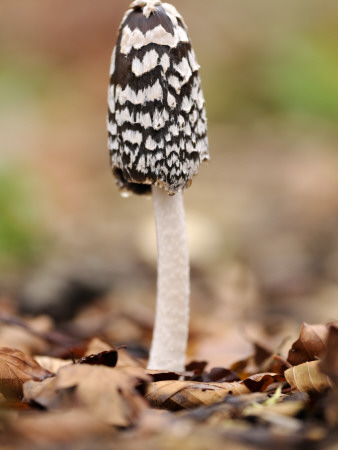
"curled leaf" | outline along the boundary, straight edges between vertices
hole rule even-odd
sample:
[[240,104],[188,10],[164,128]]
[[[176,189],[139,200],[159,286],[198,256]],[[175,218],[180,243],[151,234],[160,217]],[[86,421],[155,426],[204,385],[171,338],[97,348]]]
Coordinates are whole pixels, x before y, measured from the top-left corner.
[[149,370],[149,369],[145,372],[153,379],[151,380],[155,382],[162,381],[175,380],[179,380],[182,376],[181,372],[177,372],[158,370]]
[[107,351],[103,351],[99,353],[86,356],[80,359],[79,364],[98,365],[102,365],[110,367],[115,367],[117,363],[118,357],[118,352],[115,350],[111,350]]
[[207,372],[203,378],[203,381],[212,382],[229,382],[240,381],[240,379],[238,375],[234,372],[228,369],[220,367],[213,367],[208,374]]
[[332,379],[337,388],[338,386],[338,325],[332,324],[329,328],[329,332],[327,340],[327,351],[325,354],[321,363],[321,370]]
[[136,389],[140,383],[145,383],[150,379],[145,374],[144,370],[137,368],[120,369],[112,368],[102,365],[73,364],[61,367],[56,376],[51,381],[47,380],[37,383],[32,381],[24,385],[25,401],[33,401],[50,410],[68,409],[69,405],[76,404],[82,409],[90,411],[93,417],[107,424],[124,427],[135,423],[143,410],[147,409],[147,404]]
[[312,361],[316,359],[322,355],[326,349],[326,344],[325,344],[328,332],[327,326],[320,324],[311,325],[304,323],[301,328],[300,335],[297,341],[294,342],[289,352],[288,356],[287,361],[294,366],[301,364],[308,361]]
[[[86,351],[84,357],[87,357],[101,353],[107,352],[117,352],[116,354],[117,360],[115,366],[119,368],[122,367],[143,367],[140,361],[129,354],[127,350],[121,347],[117,348],[114,348],[105,342],[98,338],[93,338],[89,343]],[[112,365],[108,364],[103,364],[108,366],[113,367]],[[114,358],[113,353],[110,355]]]
[[193,372],[195,376],[197,375],[201,375],[208,364],[207,361],[191,361],[190,363],[186,365],[185,370],[189,372]]
[[88,356],[94,354],[100,353],[106,351],[114,350],[112,346],[111,346],[107,343],[96,337],[90,340],[84,356]]
[[208,406],[223,400],[228,396],[236,396],[256,392],[264,392],[268,386],[276,382],[285,381],[284,376],[271,373],[263,373],[254,375],[241,382],[236,381],[232,382],[210,382],[188,381],[181,381],[173,378],[154,382],[148,385],[146,395],[147,399],[153,407],[174,410],[193,408],[200,406]]
[[147,389],[146,398],[153,407],[174,410],[186,409],[201,406],[207,406],[221,401],[229,395],[238,395],[251,392],[244,384],[238,382],[228,383],[206,383],[190,381],[185,381],[167,380],[165,381],[160,381],[149,384]]
[[284,375],[287,381],[293,389],[295,388],[302,392],[307,392],[311,393],[318,392],[322,392],[333,386],[328,376],[322,373],[320,369],[320,361],[310,361],[291,368],[285,371]]
[[278,382],[282,382],[285,381],[284,376],[277,374],[269,373],[267,373],[263,374],[257,374],[251,376],[242,382],[249,388],[251,392],[264,392],[267,388],[269,386],[274,383]]
[[0,392],[6,396],[13,397],[11,396],[18,397],[22,396],[23,390],[23,383],[29,380],[36,380],[40,381],[52,375],[50,372],[42,368],[34,359],[17,349],[2,347],[0,350]]

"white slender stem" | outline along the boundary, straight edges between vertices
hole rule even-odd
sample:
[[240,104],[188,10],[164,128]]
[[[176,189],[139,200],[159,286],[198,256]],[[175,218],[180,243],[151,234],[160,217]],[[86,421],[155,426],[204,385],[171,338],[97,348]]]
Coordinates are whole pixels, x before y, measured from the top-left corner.
[[152,189],[157,238],[158,267],[156,313],[153,337],[148,365],[148,369],[182,371],[185,365],[185,357],[188,337],[189,319],[189,300],[190,294],[189,259],[183,197],[181,192],[171,196],[161,188],[153,187]]

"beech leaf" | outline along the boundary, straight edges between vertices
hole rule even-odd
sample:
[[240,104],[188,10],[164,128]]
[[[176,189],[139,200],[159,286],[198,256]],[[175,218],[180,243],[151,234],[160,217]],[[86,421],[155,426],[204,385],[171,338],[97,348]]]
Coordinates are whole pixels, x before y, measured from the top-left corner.
[[57,390],[66,389],[76,387],[76,397],[80,403],[89,408],[97,418],[107,423],[118,426],[128,426],[136,422],[140,414],[147,406],[143,399],[137,392],[136,387],[141,381],[145,382],[149,379],[145,375],[143,370],[134,369],[129,371],[118,370],[103,366],[77,365],[63,367],[58,374],[56,386]]
[[34,360],[36,360],[39,365],[44,369],[52,373],[57,373],[60,368],[64,366],[69,364],[73,364],[73,360],[66,360],[64,359],[47,356],[34,356]]
[[100,353],[106,351],[114,350],[112,346],[111,346],[107,343],[96,337],[94,338],[93,338],[89,341],[87,349],[84,356],[88,356],[92,354],[95,354]]
[[208,406],[221,401],[229,395],[237,395],[249,393],[250,391],[245,385],[239,382],[227,383],[207,383],[191,381],[183,381],[170,380],[166,381],[160,381],[151,383],[147,388],[146,398],[153,407],[171,410],[176,410],[192,408],[199,406]]
[[118,351],[118,356],[116,364],[116,367],[120,368],[123,367],[142,367],[142,363],[137,359],[131,356],[125,348],[119,348],[115,349],[105,342],[98,338],[93,338],[89,343],[86,351],[84,357],[86,357],[100,353],[104,352],[113,351]]
[[321,365],[321,370],[331,378],[338,388],[338,327],[335,323],[329,326],[329,331],[327,341],[327,351],[322,360]]
[[52,375],[50,372],[42,368],[32,357],[25,355],[22,351],[12,348],[2,347],[0,350],[0,392],[6,396],[13,396],[18,397],[22,396],[23,390],[23,383],[29,380],[38,380],[40,381]]
[[28,382],[25,386],[25,400],[37,403],[49,409],[67,409],[72,403],[91,412],[95,418],[107,424],[124,427],[134,424],[143,410],[147,409],[147,404],[136,388],[141,383],[145,383],[150,380],[145,374],[144,370],[137,368],[120,369],[112,368],[103,365],[71,364],[61,368],[54,379],[49,384],[47,379],[42,383]]
[[52,377],[39,382],[31,380],[24,383],[23,388],[23,401],[27,403],[34,403],[43,407],[47,409],[54,409],[60,406],[64,406],[65,402],[64,399],[66,398],[61,393],[56,393],[56,377]]
[[327,326],[320,324],[311,325],[304,323],[301,328],[300,335],[298,339],[293,343],[292,347],[289,352],[287,361],[294,366],[304,363],[308,361],[312,361],[316,359],[322,355],[326,349],[326,345],[325,344],[328,332]]
[[259,374],[253,375],[244,380],[243,383],[249,388],[251,392],[264,392],[267,388],[267,387],[276,382],[281,382],[285,381],[285,379],[283,375],[276,374],[270,373],[266,373],[264,374]]
[[236,381],[232,382],[210,382],[188,381],[183,381],[171,379],[156,381],[147,386],[146,398],[153,407],[174,410],[193,408],[200,406],[208,406],[221,401],[227,397],[247,394],[251,392],[263,392],[270,385],[277,382],[285,381],[284,376],[272,373],[263,373],[254,375],[241,382]]
[[98,365],[102,365],[110,367],[115,367],[117,363],[118,357],[118,352],[115,350],[111,350],[107,351],[103,351],[99,353],[86,356],[80,359],[79,364]]
[[291,368],[285,371],[284,374],[285,378],[292,388],[295,388],[302,392],[314,393],[315,392],[322,392],[331,387],[332,387],[332,383],[329,377],[323,373],[320,369],[320,361],[310,361]]

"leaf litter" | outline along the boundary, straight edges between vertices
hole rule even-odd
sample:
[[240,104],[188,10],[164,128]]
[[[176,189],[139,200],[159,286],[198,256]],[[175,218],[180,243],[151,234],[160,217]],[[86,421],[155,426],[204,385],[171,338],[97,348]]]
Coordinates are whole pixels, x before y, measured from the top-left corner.
[[[34,340],[28,340],[29,345],[23,346],[25,352],[7,346],[0,349],[0,446],[7,450],[19,448],[80,448],[84,444],[93,449],[117,448],[134,450],[184,447],[194,449],[223,448],[224,443],[235,449],[261,448],[266,449],[298,448],[305,446],[316,449],[332,447],[337,438],[338,416],[338,325],[333,323],[328,325],[316,324],[303,324],[296,340],[282,353],[278,347],[275,351],[255,340],[252,341],[252,354],[228,367],[208,367],[208,361],[190,361],[183,373],[147,370],[143,353],[121,345],[114,346],[104,334],[90,337],[52,328],[38,336],[42,343],[40,354],[33,356],[36,346]],[[26,319],[6,316],[5,327],[21,328],[37,337],[38,332],[25,325]],[[149,330],[139,329],[138,335],[147,335]],[[136,327],[143,326],[137,320]]]

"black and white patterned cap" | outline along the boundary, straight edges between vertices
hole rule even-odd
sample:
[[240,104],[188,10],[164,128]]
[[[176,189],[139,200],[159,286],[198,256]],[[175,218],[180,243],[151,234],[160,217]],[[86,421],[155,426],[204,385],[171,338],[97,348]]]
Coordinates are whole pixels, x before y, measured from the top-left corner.
[[149,193],[152,185],[160,186],[170,193],[176,193],[189,186],[202,161],[209,159],[205,107],[196,58],[189,39],[186,26],[181,16],[172,5],[156,0],[136,0],[131,4],[122,21],[119,31],[117,43],[112,55],[108,99],[109,110],[108,117],[108,144],[113,172],[119,188],[140,194]]

